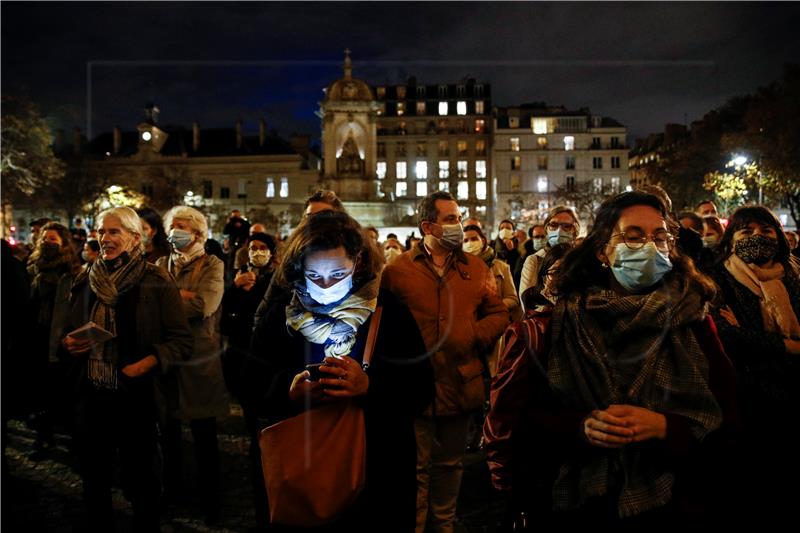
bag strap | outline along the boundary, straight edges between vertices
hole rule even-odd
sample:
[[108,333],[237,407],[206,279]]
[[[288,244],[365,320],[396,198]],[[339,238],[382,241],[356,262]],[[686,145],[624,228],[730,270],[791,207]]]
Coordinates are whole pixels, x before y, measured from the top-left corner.
[[364,352],[362,365],[365,372],[369,367],[376,340],[382,312],[382,306],[378,306],[373,313],[369,329]]

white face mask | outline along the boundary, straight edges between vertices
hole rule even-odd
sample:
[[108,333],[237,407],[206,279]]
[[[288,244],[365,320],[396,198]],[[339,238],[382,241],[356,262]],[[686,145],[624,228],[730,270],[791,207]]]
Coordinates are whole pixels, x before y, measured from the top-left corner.
[[250,263],[254,266],[260,268],[268,264],[271,257],[271,252],[268,250],[252,250],[248,251]]
[[483,243],[479,240],[477,241],[468,241],[462,245],[462,250],[466,253],[477,255],[482,251],[483,247]]
[[513,231],[510,229],[506,228],[499,230],[499,237],[504,240],[508,240],[512,239],[513,235]]
[[332,286],[325,288],[320,287],[312,281],[306,278],[306,289],[310,297],[317,302],[323,305],[327,305],[342,300],[348,294],[352,287],[353,279],[352,271],[347,277],[343,278]]
[[399,249],[392,247],[391,248],[387,248],[384,250],[384,254],[385,258],[387,261],[402,254],[402,253]]

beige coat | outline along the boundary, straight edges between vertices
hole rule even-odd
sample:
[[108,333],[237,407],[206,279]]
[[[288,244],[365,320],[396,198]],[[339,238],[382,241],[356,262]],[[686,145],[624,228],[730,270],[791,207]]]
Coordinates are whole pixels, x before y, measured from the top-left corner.
[[[221,302],[224,291],[224,263],[216,257],[204,254],[183,267],[174,277],[179,289],[198,293],[192,299],[182,299],[184,312],[189,322],[194,338],[194,351],[189,361],[175,368],[161,380],[162,389],[167,401],[167,414],[173,418],[190,419],[225,416],[229,413],[228,395],[223,376],[220,356],[222,351],[219,327]],[[158,258],[157,265],[171,273],[169,257]]]

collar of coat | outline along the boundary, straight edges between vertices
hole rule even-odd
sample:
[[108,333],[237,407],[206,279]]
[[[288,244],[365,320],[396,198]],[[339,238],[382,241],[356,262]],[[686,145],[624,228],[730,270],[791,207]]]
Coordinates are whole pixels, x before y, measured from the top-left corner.
[[[446,269],[451,263],[463,279],[471,279],[469,272],[459,266],[457,263],[468,265],[469,261],[464,251],[458,248],[452,251],[453,262],[448,261],[445,265]],[[432,258],[426,249],[422,240],[420,240],[416,247],[411,250],[411,258],[413,262],[420,260],[433,262]]]

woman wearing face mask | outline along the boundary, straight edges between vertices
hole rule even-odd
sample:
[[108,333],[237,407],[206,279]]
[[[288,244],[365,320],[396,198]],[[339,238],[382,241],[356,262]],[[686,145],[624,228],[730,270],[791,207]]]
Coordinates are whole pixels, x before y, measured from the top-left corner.
[[711,270],[717,261],[717,246],[720,241],[725,230],[719,218],[713,215],[703,217],[703,232],[702,236],[703,244],[703,249],[698,253],[697,265],[698,269],[705,274],[710,275]]
[[392,263],[405,251],[404,248],[396,238],[387,238],[383,245],[384,255],[385,260],[387,265]]
[[[556,206],[551,209],[544,224],[546,232],[546,242],[544,247],[532,255],[526,257],[522,268],[518,293],[520,297],[527,289],[535,284],[540,267],[541,261],[550,248],[558,244],[572,244],[579,234],[580,225],[577,216],[572,208],[565,206]],[[523,300],[523,311],[526,305]]]
[[757,512],[769,499],[769,507],[782,516],[770,512],[770,521],[786,516],[794,505],[794,497],[764,489],[784,479],[795,479],[799,469],[793,428],[786,421],[795,419],[800,400],[798,392],[800,353],[800,263],[789,254],[788,244],[780,223],[771,211],[761,206],[747,206],[738,209],[731,217],[726,230],[718,246],[719,262],[712,274],[720,289],[714,312],[723,344],[737,371],[738,377],[738,391],[744,425],[743,456],[749,458],[743,466],[742,495],[745,500],[740,508]]
[[227,346],[223,359],[223,371],[228,390],[237,398],[242,406],[246,427],[251,437],[250,455],[254,503],[256,507],[256,521],[259,527],[265,527],[268,523],[268,518],[260,453],[258,443],[258,426],[254,408],[250,406],[242,390],[244,367],[246,360],[251,357],[250,352],[251,336],[254,322],[253,317],[258,306],[265,294],[275,271],[274,253],[275,249],[275,239],[270,235],[258,232],[249,236],[246,247],[249,261],[236,273],[233,285],[226,290],[222,303],[221,333],[227,337]]
[[564,257],[550,291],[558,297],[547,327],[527,330],[530,355],[538,364],[528,396],[519,398],[521,432],[535,432],[543,453],[535,453],[534,502],[541,506],[541,519],[573,528],[590,526],[601,529],[648,528],[681,521],[713,508],[712,500],[724,493],[711,483],[718,479],[716,439],[725,435],[736,414],[733,371],[720,346],[711,318],[704,313],[715,285],[675,251],[672,234],[677,228],[656,196],[640,192],[628,192],[605,201],[598,210],[594,228],[580,247],[574,248]]
[[194,208],[176,205],[165,215],[165,223],[169,230],[168,239],[174,251],[167,257],[159,258],[156,264],[171,274],[180,290],[183,311],[188,319],[194,336],[194,348],[191,364],[184,365],[164,377],[161,383],[166,401],[165,454],[165,488],[167,498],[176,498],[181,491],[182,466],[181,451],[181,420],[188,420],[193,434],[199,481],[199,491],[207,521],[215,522],[219,509],[219,453],[217,439],[217,418],[227,416],[229,410],[228,399],[221,364],[221,340],[219,331],[220,307],[224,289],[224,266],[222,261],[206,253],[204,247],[208,229],[205,216]]
[[519,244],[517,239],[514,235],[514,224],[509,220],[502,220],[499,225],[498,230],[498,236],[492,244],[496,257],[508,264],[512,272],[516,269],[517,264],[520,259],[520,253],[518,249]]
[[64,321],[69,299],[69,289],[80,267],[72,242],[72,235],[66,227],[56,222],[49,222],[42,227],[40,240],[28,261],[28,272],[30,281],[31,308],[35,314],[32,318],[34,343],[30,364],[30,376],[39,376],[31,381],[31,403],[37,435],[34,447],[37,451],[53,448],[54,443],[53,426],[57,418],[61,419],[64,412],[61,408],[64,392],[63,383],[60,375],[70,361],[60,361],[57,354],[60,338],[57,333]]
[[[154,377],[191,357],[192,334],[181,309],[178,289],[166,272],[145,261],[141,244],[141,222],[135,211],[127,207],[118,207],[102,212],[97,219],[102,250],[101,257],[78,275],[72,288],[68,319],[59,337],[64,348],[79,368],[78,451],[88,525],[87,531],[100,532],[113,531],[115,518],[112,506],[112,482],[115,458],[118,453],[125,497],[131,502],[133,517],[132,532],[159,532],[159,496],[161,488],[156,466],[157,442],[157,410],[154,392]],[[100,343],[64,335],[82,326],[90,320],[116,335],[113,339]]]
[[162,219],[158,212],[149,207],[142,207],[136,211],[141,219],[144,232],[142,238],[145,249],[145,256],[147,261],[151,263],[156,263],[157,259],[168,256],[172,250],[167,238]]
[[[253,334],[252,357],[246,365],[248,399],[269,425],[324,403],[355,399],[364,407],[367,445],[366,486],[356,502],[339,520],[328,526],[330,531],[371,531],[378,523],[383,531],[410,531],[414,529],[416,509],[416,446],[413,419],[430,404],[433,397],[433,375],[424,344],[412,314],[391,292],[379,289],[383,260],[377,248],[367,243],[358,223],[345,213],[328,211],[304,219],[287,241],[283,261],[276,273],[276,281],[287,290],[271,304],[264,319],[257,324]],[[379,305],[382,309],[376,343],[367,371],[362,368],[362,356],[373,313]],[[320,378],[313,377],[305,367],[313,363],[324,363],[319,369]],[[349,435],[336,435],[347,440]]]

